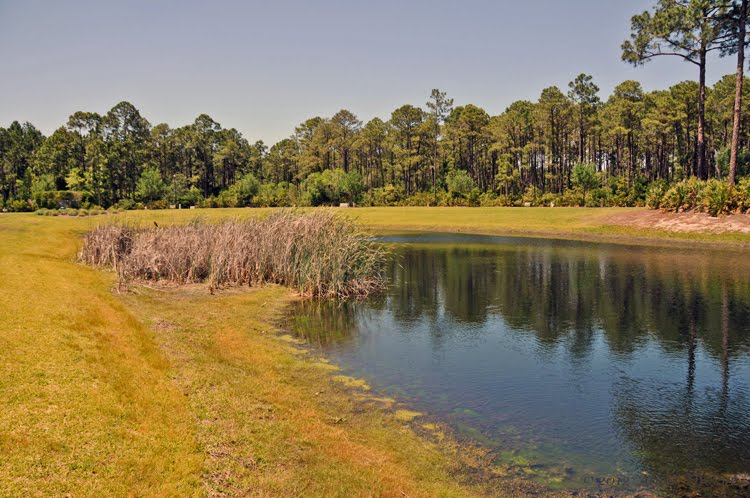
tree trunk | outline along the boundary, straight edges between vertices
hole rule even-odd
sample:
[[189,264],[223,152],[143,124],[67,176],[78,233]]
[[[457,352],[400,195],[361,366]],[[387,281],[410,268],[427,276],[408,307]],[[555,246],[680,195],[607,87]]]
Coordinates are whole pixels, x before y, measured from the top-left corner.
[[704,132],[705,128],[705,105],[706,83],[706,49],[704,45],[701,49],[699,68],[700,72],[699,79],[699,92],[698,113],[699,115],[697,137],[697,173],[700,178],[704,180],[708,178],[706,165],[705,142]]
[[734,106],[733,126],[731,148],[731,153],[729,171],[729,183],[730,187],[735,185],[740,128],[744,71],[744,52],[746,36],[746,21],[748,6],[748,0],[742,0],[740,11],[740,15],[738,31],[737,54],[737,69],[736,90]]

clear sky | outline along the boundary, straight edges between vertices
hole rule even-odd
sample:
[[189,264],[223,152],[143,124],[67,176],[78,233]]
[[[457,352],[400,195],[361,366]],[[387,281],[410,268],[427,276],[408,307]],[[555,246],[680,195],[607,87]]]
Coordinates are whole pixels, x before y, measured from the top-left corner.
[[[404,104],[423,105],[432,87],[447,91],[457,105],[474,103],[497,115],[516,99],[536,100],[545,86],[557,85],[567,92],[567,83],[581,72],[592,74],[605,99],[616,84],[627,79],[639,79],[647,90],[665,88],[681,80],[697,78],[697,68],[675,58],[662,58],[637,69],[620,61],[620,47],[629,34],[630,16],[650,7],[656,0],[538,0],[534,1],[344,0],[191,1],[185,0],[84,1],[72,0],[0,0],[0,127],[14,120],[31,122],[48,134],[66,121],[68,115],[79,109],[103,113],[123,99],[132,102],[152,124],[166,122],[175,127],[190,123],[199,113],[207,113],[225,127],[237,127],[248,140],[272,143],[291,134],[297,124],[314,115],[329,116],[346,107],[364,121],[376,116],[387,119],[393,109]],[[710,83],[734,69],[733,59],[712,60],[708,73]]]

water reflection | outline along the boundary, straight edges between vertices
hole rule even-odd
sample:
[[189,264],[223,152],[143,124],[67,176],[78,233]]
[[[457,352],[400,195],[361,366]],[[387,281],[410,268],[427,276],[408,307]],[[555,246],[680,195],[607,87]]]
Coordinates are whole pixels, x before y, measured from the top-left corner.
[[327,350],[342,366],[367,377],[380,389],[397,393],[502,451],[549,468],[574,466],[580,473],[615,475],[632,484],[654,479],[663,484],[697,473],[738,473],[750,471],[750,325],[750,264],[742,254],[489,237],[421,235],[396,239],[395,256],[389,267],[390,287],[385,296],[362,303],[303,305],[294,319],[297,332]]

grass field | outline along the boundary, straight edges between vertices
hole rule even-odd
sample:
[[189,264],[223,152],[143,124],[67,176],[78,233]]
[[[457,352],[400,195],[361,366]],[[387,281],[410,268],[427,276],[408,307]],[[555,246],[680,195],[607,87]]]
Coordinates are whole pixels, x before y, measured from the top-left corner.
[[[450,442],[430,423],[420,431],[421,417],[406,425],[403,408],[388,400],[374,400],[354,382],[339,382],[335,369],[277,333],[277,323],[294,294],[280,287],[223,291],[212,296],[202,286],[165,289],[138,287],[119,295],[113,274],[75,264],[75,255],[84,232],[112,216],[86,218],[42,217],[31,214],[0,214],[0,461],[0,496],[218,495],[393,496],[471,496],[487,491],[490,482],[471,470],[484,466],[482,453]],[[345,211],[366,226],[380,230],[409,229],[543,235],[628,237],[642,234],[600,224],[610,210],[376,208]],[[135,222],[183,222],[199,214],[211,219],[262,214],[257,210],[134,212],[116,216]],[[739,236],[708,236],[700,240],[744,242]],[[672,237],[658,232],[653,238]]]
[[304,352],[294,341],[277,335],[275,324],[294,294],[281,287],[222,291],[213,296],[202,286],[155,290],[141,286],[119,295],[113,274],[80,266],[74,260],[83,232],[102,220],[93,218],[55,218],[17,214],[0,216],[0,439],[0,496],[237,495],[370,496],[469,496],[482,490],[459,482],[459,470],[482,455],[438,442],[437,436],[421,437],[405,424],[393,402],[372,400],[362,388],[349,388],[335,374],[334,368]]
[[[643,208],[469,208],[414,207],[382,207],[374,208],[334,209],[346,216],[353,218],[367,228],[377,232],[392,231],[426,231],[580,239],[584,239],[632,243],[668,243],[675,242],[729,245],[750,245],[750,234],[735,232],[679,232],[653,228],[630,226],[619,223],[612,219],[618,215],[629,214],[635,217],[654,212]],[[239,208],[235,209],[217,209],[169,211],[128,212],[123,215],[132,222],[161,223],[183,222],[198,216],[213,220],[235,217],[257,216],[271,210]],[[716,220],[738,219],[749,215],[736,215],[732,217]],[[668,217],[678,215],[664,214]]]
[[508,235],[598,240],[616,242],[693,242],[737,245],[750,243],[750,235],[743,233],[684,233],[660,229],[626,226],[612,220],[615,215],[629,214],[636,216],[655,212],[642,208],[436,208],[407,207],[403,208],[366,208],[349,210],[352,216],[366,226],[378,231],[389,230],[405,230]]

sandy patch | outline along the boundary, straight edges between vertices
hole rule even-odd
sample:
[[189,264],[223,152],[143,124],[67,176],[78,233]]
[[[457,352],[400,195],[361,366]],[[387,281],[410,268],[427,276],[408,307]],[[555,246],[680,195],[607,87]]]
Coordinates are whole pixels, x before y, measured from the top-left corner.
[[635,210],[616,214],[604,219],[605,223],[617,225],[641,228],[653,228],[675,232],[696,233],[711,233],[716,234],[732,232],[750,234],[750,215],[744,214],[737,214],[729,216],[714,218],[704,213],[689,212],[679,213],[667,213],[656,210]]

